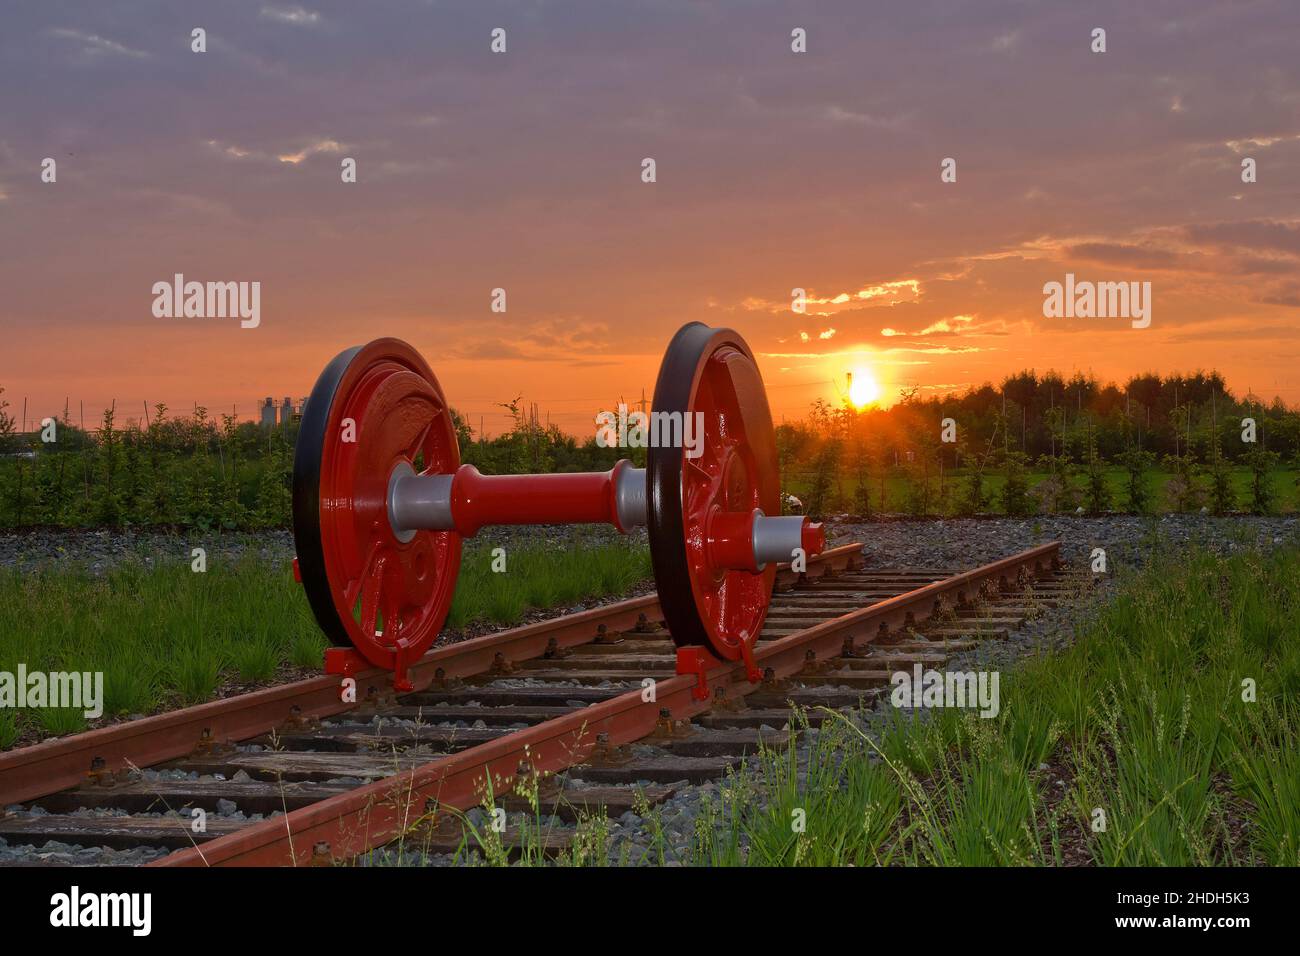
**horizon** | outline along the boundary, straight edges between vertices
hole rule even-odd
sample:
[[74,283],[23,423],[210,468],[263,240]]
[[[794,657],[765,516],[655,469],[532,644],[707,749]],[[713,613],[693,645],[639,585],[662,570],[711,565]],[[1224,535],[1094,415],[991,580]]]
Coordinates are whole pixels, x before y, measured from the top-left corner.
[[[988,388],[1002,395],[1006,381],[1032,374],[1040,384],[1054,378],[1067,388],[1073,376],[1054,368],[1044,369],[1024,368],[1010,372],[1000,382],[988,381],[945,392],[919,396],[921,401],[959,400]],[[1199,376],[1210,380],[1219,375],[1213,368],[1163,373],[1149,371],[1133,373],[1126,381],[1102,379],[1080,371],[1085,380],[1096,386],[1097,395],[1112,387],[1127,396],[1132,381],[1154,376],[1163,382],[1188,381]],[[1300,402],[1288,403],[1280,395],[1268,396],[1249,389],[1241,390],[1226,387],[1219,397],[1240,404],[1255,404],[1272,407],[1280,401],[1286,411],[1300,412]],[[47,412],[87,433],[96,431],[108,406],[86,419],[80,406],[63,406]],[[831,407],[847,407],[861,413],[874,409],[888,411],[902,402],[902,395],[895,395],[895,401],[872,400],[862,403],[852,400],[850,388],[840,386]],[[168,419],[188,417],[201,407],[205,410],[208,420],[217,424],[226,411],[198,402],[185,406],[165,405]],[[25,420],[21,404],[17,409],[11,401],[7,410],[23,433],[34,434],[39,431],[42,416],[37,409],[28,408]],[[127,413],[124,405],[119,415],[115,413],[115,426],[119,428],[142,427],[147,423],[143,406],[137,416]],[[497,438],[509,431],[509,422],[501,432],[480,434],[480,428],[452,402],[452,409],[464,418],[476,440]],[[804,414],[793,418],[774,415],[775,424],[808,424],[814,406],[810,403]],[[236,423],[258,423],[262,405],[267,397],[263,396],[252,415],[234,412]],[[521,407],[538,404],[538,419],[549,424],[552,414],[536,400],[523,396],[520,402]],[[599,428],[593,420],[590,434],[561,429],[564,433],[583,441],[595,438]],[[300,413],[308,396],[290,397],[293,413]],[[284,396],[272,401],[279,425]],[[630,400],[623,404],[631,412],[637,411],[638,402]],[[600,411],[617,412],[618,403]],[[150,403],[149,416],[155,415],[155,403]],[[0,401],[6,401],[7,391],[0,391]],[[76,419],[72,417],[72,408],[79,410]],[[1013,405],[1020,406],[1014,399],[1008,399]],[[647,390],[647,411],[650,394]]]
[[[256,419],[262,396],[302,398],[337,351],[382,335],[404,337],[426,356],[452,405],[478,430],[501,434],[509,415],[493,405],[520,395],[570,435],[594,434],[596,412],[651,396],[663,348],[687,317],[739,330],[755,351],[776,421],[803,419],[818,398],[839,404],[847,372],[874,377],[886,407],[911,386],[924,395],[959,393],[1034,367],[1121,383],[1135,375],[1219,371],[1231,390],[1300,404],[1300,191],[1287,173],[1300,163],[1300,65],[1294,56],[1296,13],[1278,1],[1249,6],[1102,3],[1087,11],[998,1],[974,11],[932,3],[871,12],[846,2],[778,10],[672,4],[650,12],[583,3],[543,12],[490,3],[452,11],[332,2],[236,6],[14,10],[0,45],[0,222],[4,398],[47,415],[84,400],[88,425],[116,398],[119,414],[143,420],[142,401]],[[179,273],[194,281],[261,283],[257,327],[226,318],[159,318],[151,288]],[[1047,317],[1044,288],[1069,276],[1090,284],[1150,283],[1145,329],[1123,317]],[[489,52],[490,30],[508,29],[508,53]],[[807,53],[790,51],[791,27],[807,29]],[[1108,30],[1105,53],[1088,49],[1095,27]],[[206,52],[191,51],[191,28],[206,29]],[[355,158],[357,182],[341,182],[339,164]],[[507,290],[507,312],[490,309],[496,288]],[[56,159],[57,180],[42,182],[43,159]],[[643,182],[643,158],[655,158],[656,181]],[[1242,182],[1247,158],[1259,176]]]

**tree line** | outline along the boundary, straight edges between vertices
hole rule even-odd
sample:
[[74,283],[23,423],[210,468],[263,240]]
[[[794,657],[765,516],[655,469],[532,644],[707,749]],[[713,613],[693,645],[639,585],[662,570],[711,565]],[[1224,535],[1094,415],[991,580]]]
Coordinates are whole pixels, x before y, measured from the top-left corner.
[[[175,415],[161,402],[146,412],[146,422],[120,423],[115,405],[105,410],[96,429],[75,426],[66,411],[54,421],[54,442],[42,440],[42,429],[21,434],[0,389],[0,527],[62,526],[83,527],[167,526],[181,528],[246,530],[290,527],[293,453],[299,426],[295,421],[268,427],[227,414],[213,416],[202,405],[185,415]],[[512,427],[493,439],[475,438],[463,415],[452,413],[462,459],[488,473],[607,470],[620,457],[632,457],[644,465],[644,450],[600,448],[593,439],[583,442],[540,420],[537,409],[516,399],[503,404],[512,417]]]
[[[924,397],[914,388],[888,409],[817,401],[804,420],[777,427],[782,484],[812,514],[901,510],[915,515],[986,512],[1195,510],[1268,512],[1277,506],[1276,468],[1300,465],[1300,414],[1280,401],[1233,395],[1217,373],[1177,376],[1139,375],[1121,386],[1078,374],[1070,378],[1029,370],[956,394]],[[20,434],[0,387],[0,526],[169,526],[206,529],[286,528],[290,525],[291,478],[296,422],[269,428],[199,407],[177,416],[161,403],[146,412],[146,421],[120,424],[115,406],[105,410],[97,428],[82,429],[61,415],[55,442],[42,442],[40,431]],[[451,412],[463,460],[491,475],[605,470],[623,456],[644,467],[646,450],[600,447],[592,436],[582,441],[543,420],[536,406],[518,398],[502,404],[512,423],[501,436],[475,436],[463,415]]]
[[[923,397],[917,389],[907,390],[893,407],[864,409],[818,401],[806,420],[777,428],[784,484],[804,490],[806,510],[818,514],[839,510],[871,513],[886,499],[885,483],[903,482],[902,510],[913,514],[1058,511],[1147,511],[1158,509],[1268,512],[1277,500],[1273,471],[1281,464],[1300,465],[1300,415],[1277,398],[1267,405],[1254,395],[1234,396],[1218,373],[1134,376],[1121,386],[1078,373],[1070,378],[1026,370],[1007,377],[998,388],[989,383],[955,394]],[[1157,472],[1166,478],[1163,489],[1153,487]],[[1245,470],[1245,487],[1232,476]]]

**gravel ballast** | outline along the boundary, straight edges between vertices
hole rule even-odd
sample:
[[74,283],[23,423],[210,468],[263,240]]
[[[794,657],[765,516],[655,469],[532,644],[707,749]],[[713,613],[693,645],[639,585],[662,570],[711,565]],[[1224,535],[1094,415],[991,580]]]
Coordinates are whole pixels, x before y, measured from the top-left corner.
[[[122,562],[136,561],[148,565],[169,562],[190,562],[192,548],[203,547],[209,565],[253,555],[274,563],[289,563],[296,553],[292,532],[285,530],[250,532],[174,532],[143,530],[38,530],[0,533],[0,566],[27,570],[42,566],[79,565],[97,575]],[[562,550],[578,543],[589,545],[607,543],[624,537],[612,527],[596,525],[554,526],[483,528],[466,546],[494,547],[500,545],[534,546],[549,543]],[[645,541],[643,528],[632,531],[633,540]]]

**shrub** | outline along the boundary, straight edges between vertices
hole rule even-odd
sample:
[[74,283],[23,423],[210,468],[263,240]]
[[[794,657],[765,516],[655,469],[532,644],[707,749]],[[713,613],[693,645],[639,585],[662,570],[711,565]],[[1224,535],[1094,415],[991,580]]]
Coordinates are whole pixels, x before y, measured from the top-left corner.
[[1031,501],[1028,491],[1027,457],[1021,452],[1010,452],[1005,456],[1004,469],[1005,482],[1001,491],[1001,504],[1008,515],[1019,516],[1029,514],[1031,507]]
[[985,479],[982,465],[971,468],[967,475],[958,504],[959,513],[963,515],[973,515],[981,512],[987,507],[990,497],[985,485]]
[[1268,514],[1273,510],[1274,494],[1272,487],[1270,472],[1280,461],[1280,456],[1275,452],[1254,448],[1245,455],[1245,460],[1251,471],[1251,510],[1257,514]]
[[1119,462],[1126,470],[1126,505],[1129,510],[1136,513],[1146,513],[1150,506],[1150,495],[1147,480],[1147,474],[1156,459],[1153,453],[1130,447],[1117,456]]
[[1181,455],[1165,455],[1164,464],[1173,474],[1165,489],[1170,508],[1175,511],[1184,512],[1191,512],[1206,506],[1207,492],[1200,482],[1205,469],[1193,459],[1189,453]]

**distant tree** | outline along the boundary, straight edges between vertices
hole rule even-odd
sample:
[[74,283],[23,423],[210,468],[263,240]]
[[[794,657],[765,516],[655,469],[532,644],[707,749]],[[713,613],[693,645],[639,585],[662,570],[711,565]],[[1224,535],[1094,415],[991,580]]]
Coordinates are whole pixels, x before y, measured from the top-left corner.
[[1126,472],[1126,506],[1129,511],[1140,514],[1149,511],[1151,501],[1147,478],[1148,472],[1154,466],[1155,458],[1153,453],[1130,446],[1116,457]]
[[959,513],[965,515],[975,515],[985,510],[989,501],[989,494],[985,486],[984,467],[981,461],[969,467],[958,503]]
[[1081,491],[1077,482],[1077,468],[1067,454],[1041,456],[1038,464],[1048,472],[1047,477],[1032,488],[1032,494],[1039,502],[1041,510],[1047,513],[1074,511],[1079,506],[1081,499]]
[[1276,452],[1253,447],[1245,456],[1246,462],[1251,472],[1252,511],[1256,514],[1268,514],[1272,512],[1274,503],[1274,493],[1271,482],[1270,472],[1280,462],[1280,455]]
[[1209,435],[1209,499],[1212,510],[1217,514],[1227,514],[1236,508],[1236,498],[1231,479],[1231,468],[1222,452],[1219,437],[1211,428]]
[[909,515],[922,516],[929,514],[934,508],[937,494],[930,468],[928,457],[924,453],[913,451],[913,457],[904,468],[905,484],[906,489],[904,503],[905,510]]
[[1097,446],[1097,436],[1089,421],[1087,437],[1087,456],[1085,502],[1088,511],[1093,514],[1101,514],[1111,507],[1111,492],[1106,480],[1106,470]]
[[291,459],[283,443],[275,442],[262,470],[257,497],[256,519],[260,526],[270,528],[288,526],[291,517],[292,497],[291,489],[292,475]]
[[832,506],[830,493],[839,462],[841,448],[838,441],[831,440],[825,442],[815,463],[812,485],[805,506],[805,513],[816,519],[822,519]]
[[4,387],[0,385],[0,453],[8,451],[12,446],[14,437],[16,433],[16,426],[14,417],[8,414],[6,410],[9,406],[9,402],[3,398]]
[[868,460],[865,451],[860,450],[856,458],[856,485],[854,497],[855,511],[864,518],[870,518],[873,512],[869,484]]
[[1174,474],[1167,484],[1165,489],[1171,510],[1181,512],[1191,512],[1205,506],[1207,499],[1206,491],[1200,482],[1205,470],[1188,452],[1176,455],[1171,454],[1164,456],[1163,465]]
[[1005,457],[1003,472],[1005,480],[1001,492],[1001,502],[1003,509],[1008,515],[1019,516],[1028,514],[1031,509],[1031,502],[1028,492],[1027,456],[1019,452],[1010,452]]

